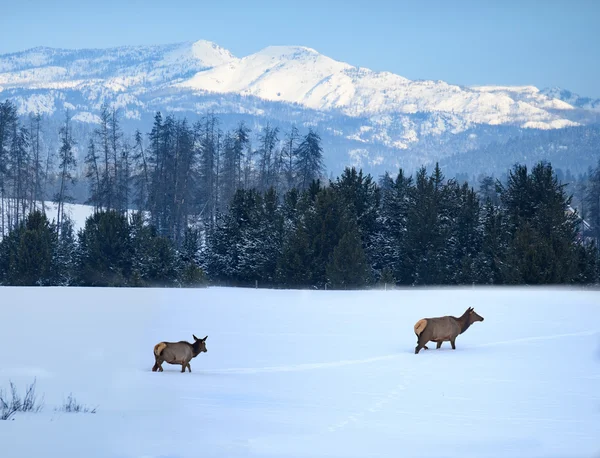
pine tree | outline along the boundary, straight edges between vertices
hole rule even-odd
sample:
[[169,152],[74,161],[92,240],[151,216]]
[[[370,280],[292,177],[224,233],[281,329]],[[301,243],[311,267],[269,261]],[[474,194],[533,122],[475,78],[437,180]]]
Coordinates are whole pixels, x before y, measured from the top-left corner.
[[512,239],[509,248],[507,257],[510,267],[513,282],[532,284],[564,283],[571,281],[575,274],[574,268],[577,233],[577,215],[568,211],[573,196],[566,196],[564,183],[560,185],[550,163],[538,162],[529,175],[526,166],[516,164],[510,172],[506,186],[501,186],[501,202],[507,215],[508,231]]
[[77,271],[79,284],[86,286],[126,286],[130,277],[133,259],[129,225],[126,216],[114,210],[96,212],[86,219],[85,226],[79,233],[78,256],[78,262]]
[[359,232],[356,227],[354,227],[344,234],[335,248],[327,265],[326,271],[329,284],[334,288],[345,289],[361,287],[365,285],[369,282],[369,269],[365,253],[362,244]]
[[298,185],[301,190],[305,190],[310,186],[311,182],[320,178],[325,169],[323,159],[323,149],[321,145],[321,139],[319,135],[310,128],[308,133],[298,147],[296,154],[295,172],[298,178]]
[[263,128],[259,137],[260,147],[258,152],[259,154],[259,176],[258,187],[259,191],[264,192],[270,187],[275,185],[275,179],[277,165],[276,162],[275,151],[276,145],[279,140],[278,135],[279,130],[277,127],[272,128],[269,123]]
[[54,263],[56,267],[56,277],[55,281],[57,285],[64,286],[68,286],[76,284],[77,250],[77,244],[73,220],[66,216],[61,222],[61,227],[59,233]]
[[201,267],[202,263],[201,257],[200,234],[198,230],[187,227],[182,242],[177,254],[178,258],[178,277],[180,284],[184,286],[195,287],[206,285],[207,281],[206,275]]
[[0,235],[4,235],[10,227],[6,227],[5,222],[11,217],[7,210],[7,202],[6,202],[8,190],[8,175],[10,159],[10,151],[12,142],[12,138],[18,125],[18,119],[16,106],[8,100],[0,104]]
[[414,204],[413,178],[405,175],[404,171],[400,169],[395,180],[386,174],[382,177],[380,187],[381,191],[381,202],[378,211],[375,231],[371,237],[372,251],[371,257],[374,271],[383,273],[383,269],[388,268],[396,280],[401,284],[411,284],[413,276],[413,264],[407,256],[409,249],[407,235],[409,215]]
[[132,156],[134,171],[132,181],[134,189],[136,189],[136,194],[134,201],[138,210],[144,210],[148,208],[148,197],[150,181],[149,172],[149,167],[144,148],[141,131],[136,130],[134,137],[135,141],[134,151]]
[[591,229],[587,235],[595,238],[597,247],[600,245],[600,161],[599,159],[597,166],[589,171],[589,180],[584,202],[587,208],[586,215],[582,215],[583,218],[585,216],[591,226]]
[[20,221],[24,220],[28,207],[28,195],[30,194],[29,187],[34,183],[31,174],[31,168],[29,150],[30,140],[28,130],[21,126],[16,121],[13,125],[13,131],[10,151],[9,170],[9,176],[12,182],[12,195],[14,202],[14,215],[12,219],[17,227]]
[[56,279],[60,267],[56,262],[56,256],[58,247],[56,230],[48,220],[45,214],[38,210],[34,210],[13,230],[0,243],[0,276],[2,284],[14,286],[40,286],[56,284]]
[[488,198],[486,200],[482,210],[480,219],[481,237],[481,249],[477,255],[474,264],[474,279],[477,283],[488,284],[501,284],[505,282],[509,275],[513,273],[507,263],[507,255],[509,234],[507,230],[506,218],[503,212]]
[[88,146],[88,151],[85,160],[86,167],[85,176],[89,181],[89,198],[84,203],[93,205],[94,212],[100,210],[103,202],[101,173],[100,169],[99,158],[94,141],[90,138]]
[[72,136],[70,121],[71,118],[67,109],[65,123],[60,130],[60,136],[61,145],[59,151],[59,169],[60,179],[59,190],[56,194],[54,200],[58,204],[57,227],[57,231],[61,229],[61,223],[64,218],[64,203],[69,202],[73,202],[73,198],[69,195],[69,185],[74,184],[75,178],[73,174],[76,166],[76,161],[73,149],[76,144]]
[[42,115],[38,112],[30,115],[30,128],[32,168],[32,180],[30,202],[30,207],[35,209],[38,205],[40,201],[42,210],[45,206],[44,185],[44,169],[42,159]]
[[285,190],[289,190],[295,187],[296,179],[294,165],[296,163],[297,149],[297,143],[300,136],[299,132],[296,126],[292,125],[289,133],[287,134],[282,151],[282,167],[283,179],[286,185]]

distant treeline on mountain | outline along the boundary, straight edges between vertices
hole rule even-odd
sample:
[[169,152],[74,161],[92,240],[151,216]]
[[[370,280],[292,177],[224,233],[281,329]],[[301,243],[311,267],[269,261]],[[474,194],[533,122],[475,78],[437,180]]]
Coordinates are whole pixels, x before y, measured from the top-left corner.
[[484,146],[466,150],[459,149],[439,161],[440,165],[449,172],[463,175],[474,176],[483,173],[493,175],[498,171],[504,171],[518,163],[531,167],[539,161],[547,161],[552,163],[555,169],[572,176],[577,177],[588,172],[590,165],[595,164],[600,155],[600,126],[581,126],[550,130],[533,130],[527,129],[516,131],[512,130],[510,137],[490,142]]
[[[11,102],[0,103],[0,181],[1,203],[0,282],[5,285],[168,286],[226,285],[313,288],[357,288],[381,285],[534,284],[594,284],[598,282],[598,240],[600,236],[600,162],[577,180],[580,212],[551,164],[540,160],[531,167],[517,164],[506,170],[506,179],[483,175],[474,187],[464,180],[446,178],[438,164],[429,173],[424,166],[412,174],[400,169],[377,179],[354,168],[346,168],[338,177],[327,178],[321,137],[313,129],[281,131],[269,124],[254,135],[243,122],[233,130],[221,130],[218,118],[210,113],[196,123],[157,112],[150,132],[123,133],[116,110],[103,106],[100,125],[87,137],[83,183],[88,190],[86,202],[95,209],[77,234],[63,208],[72,198],[76,165],[71,121],[68,112],[58,134],[59,145],[52,158],[40,143],[41,117],[33,116],[24,124]],[[50,199],[59,205],[56,215],[47,214],[44,203]]]

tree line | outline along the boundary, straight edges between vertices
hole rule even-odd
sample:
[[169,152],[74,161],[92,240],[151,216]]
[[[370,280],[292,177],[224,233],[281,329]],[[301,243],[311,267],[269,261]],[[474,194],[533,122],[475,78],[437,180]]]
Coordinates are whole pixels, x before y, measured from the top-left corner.
[[[2,195],[3,237],[0,247],[0,278],[1,284],[159,286],[215,284],[284,287],[351,288],[375,285],[505,284],[592,284],[598,282],[598,231],[600,220],[600,164],[587,175],[584,202],[589,228],[571,207],[571,199],[549,163],[540,162],[531,169],[516,163],[503,182],[484,176],[476,189],[465,182],[445,178],[438,164],[430,173],[423,166],[412,176],[401,169],[393,176],[387,173],[377,180],[354,168],[346,168],[337,179],[326,180],[320,136],[311,129],[302,134],[296,127],[285,133],[267,123],[254,138],[244,122],[225,132],[211,113],[194,123],[156,113],[150,133],[128,136],[121,130],[118,112],[103,105],[96,128],[87,140],[83,176],[89,190],[87,202],[95,210],[77,234],[63,209],[76,176],[75,146],[68,112],[60,130],[55,169],[51,171],[49,155],[42,154],[37,135],[41,117],[30,116],[30,126],[23,125],[10,101],[0,105],[0,191]],[[56,216],[46,214],[47,183],[52,181],[55,192],[49,199],[59,204]]]

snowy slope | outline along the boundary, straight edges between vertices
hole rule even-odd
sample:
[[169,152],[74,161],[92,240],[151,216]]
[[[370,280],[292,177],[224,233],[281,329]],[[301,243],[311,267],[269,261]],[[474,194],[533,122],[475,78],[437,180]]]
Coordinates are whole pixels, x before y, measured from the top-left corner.
[[532,122],[538,128],[557,128],[578,124],[546,111],[546,109],[571,110],[573,106],[542,94],[535,88],[530,88],[528,96],[522,96],[520,88],[506,88],[502,91],[492,88],[481,87],[470,89],[448,84],[441,81],[413,81],[388,72],[375,72],[333,60],[310,48],[300,47],[270,46],[255,54],[198,73],[192,78],[176,85],[206,91],[253,95],[267,100],[291,102],[319,110],[337,109],[347,114],[359,116],[386,113],[445,112],[461,114],[467,122],[493,124],[516,123],[528,128]]
[[[44,394],[45,409],[41,413],[17,415],[14,421],[0,422],[0,440],[3,456],[18,458],[40,456],[56,458],[211,457],[431,457],[591,457],[599,454],[598,427],[600,423],[600,304],[597,291],[558,289],[461,289],[345,292],[224,289],[1,288],[3,326],[0,345],[6,349],[0,369],[0,388],[13,381],[22,389],[36,377],[38,395]],[[413,323],[421,317],[460,313],[470,304],[486,319],[458,337],[456,351],[446,345],[414,355]],[[176,367],[166,365],[163,373],[151,373],[153,345],[162,340],[191,340],[192,335],[207,336],[208,352],[191,361],[192,373],[181,374]],[[53,413],[71,391],[81,403],[98,408],[97,414]]]
[[[73,228],[76,235],[81,228],[82,230],[85,226],[86,219],[93,214],[94,207],[90,205],[78,204],[64,203],[64,212],[66,216],[70,218],[73,223]],[[45,204],[45,211],[47,216],[50,221],[56,221],[58,214],[57,216],[58,205],[54,202],[48,200]],[[6,214],[4,224],[9,227],[10,223]],[[36,208],[41,210],[42,206],[42,202],[37,202]],[[127,213],[132,214],[131,210]],[[2,204],[2,200],[0,200],[0,205]]]
[[553,99],[563,101],[575,107],[583,108],[583,109],[595,112],[600,112],[600,99],[594,99],[587,97],[583,97],[568,90],[557,87],[553,87],[551,88],[544,88],[541,92],[545,95]]

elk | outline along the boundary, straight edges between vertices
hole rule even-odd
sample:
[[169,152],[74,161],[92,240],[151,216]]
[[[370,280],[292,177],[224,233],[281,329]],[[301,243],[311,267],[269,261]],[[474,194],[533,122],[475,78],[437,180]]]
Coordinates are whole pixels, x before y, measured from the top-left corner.
[[456,350],[455,341],[458,335],[464,333],[475,321],[484,321],[484,318],[477,314],[471,306],[459,318],[452,316],[448,316],[428,318],[421,319],[414,324],[414,331],[417,337],[417,345],[415,349],[415,354],[418,354],[421,348],[428,349],[426,345],[429,341],[437,342],[436,349],[439,349],[444,341],[450,341],[453,350]]
[[184,373],[186,368],[191,372],[190,361],[203,352],[207,352],[206,343],[207,335],[203,339],[199,339],[193,334],[194,343],[190,343],[186,341],[172,342],[160,342],[154,346],[154,351],[155,363],[152,369],[153,373],[157,371],[163,372],[162,363],[166,362],[173,365],[181,364],[182,368],[180,372]]

